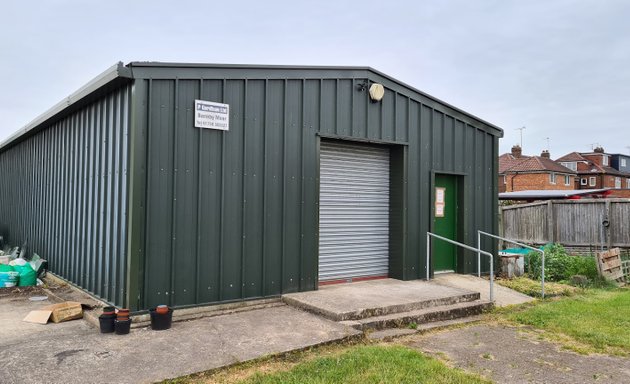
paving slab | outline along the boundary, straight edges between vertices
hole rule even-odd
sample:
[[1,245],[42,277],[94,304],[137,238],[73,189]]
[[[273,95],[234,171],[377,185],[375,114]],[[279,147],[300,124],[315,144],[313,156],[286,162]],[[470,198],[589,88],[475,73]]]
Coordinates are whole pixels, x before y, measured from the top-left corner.
[[[475,276],[450,273],[448,274],[440,274],[435,276],[434,283],[445,286],[477,291],[480,292],[482,300],[489,300],[489,280]],[[536,300],[534,298],[511,289],[494,283],[494,292],[495,306],[503,307],[504,306],[521,304]]]
[[153,331],[149,328],[132,329],[130,335],[103,334],[83,320],[76,320],[63,323],[42,325],[25,323],[21,320],[29,311],[47,304],[30,302],[27,298],[15,299],[1,298],[0,303],[1,325],[0,334],[0,375],[3,383],[148,383],[212,369],[269,355],[302,349],[317,345],[360,336],[360,332],[345,326],[287,306],[281,306],[175,323],[171,329],[163,331]]
[[404,340],[404,344],[433,355],[437,358],[447,360],[449,364],[468,371],[480,374],[497,383],[514,384],[549,383],[560,384],[589,383],[630,383],[630,359],[603,355],[581,355],[562,349],[559,345],[539,339],[538,334],[523,328],[491,324],[480,324],[457,329],[453,329],[431,334],[410,336]]
[[366,317],[413,310],[425,308],[434,305],[444,305],[453,304],[464,301],[472,301],[479,298],[479,293],[473,290],[454,287],[423,281],[404,281],[392,279],[380,279],[353,283],[324,286],[316,291],[302,292],[283,295],[282,299],[286,302],[297,307],[305,309],[337,321],[361,319]]

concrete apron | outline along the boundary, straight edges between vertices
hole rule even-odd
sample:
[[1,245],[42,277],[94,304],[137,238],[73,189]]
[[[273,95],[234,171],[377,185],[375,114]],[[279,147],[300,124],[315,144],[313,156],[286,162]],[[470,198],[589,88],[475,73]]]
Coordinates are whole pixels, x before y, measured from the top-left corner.
[[[443,286],[476,291],[480,293],[482,300],[489,300],[489,279],[481,278],[471,275],[464,275],[452,273],[435,275],[434,283]],[[495,283],[494,286],[494,305],[500,307],[511,305],[517,305],[536,300],[534,298]]]
[[413,281],[404,281],[392,279],[379,279],[343,284],[324,286],[315,291],[286,294],[282,296],[282,300],[288,304],[320,315],[335,321],[356,320],[370,317],[410,311],[425,308],[478,300],[480,296],[479,292],[417,280]]
[[420,280],[406,281],[391,279],[372,280],[346,284],[325,286],[316,291],[287,294],[282,296],[282,300],[289,305],[305,310],[365,332],[369,338],[390,337],[409,333],[409,326],[415,330],[422,331],[479,320],[479,315],[496,304],[501,306],[524,303],[535,299],[504,287],[494,284],[494,302],[489,302],[489,281],[473,276],[450,273],[439,275],[429,282]]
[[461,323],[470,321],[494,305],[489,300],[481,300],[479,291],[449,286],[423,281],[403,281],[392,279],[382,279],[322,287],[317,291],[289,294],[281,296],[284,302],[295,307],[311,312],[364,332],[370,339],[387,338],[408,334],[409,327],[424,331],[450,325],[455,321]]
[[[323,316],[318,316],[275,302],[257,303],[264,308],[248,307],[238,308],[243,312],[232,313],[236,308],[223,308],[228,314],[213,313],[219,315],[174,323],[171,329],[164,331],[153,331],[148,327],[132,330],[129,335],[100,334],[97,327],[89,327],[83,319],[60,324],[37,325],[20,322],[27,312],[43,303],[5,301],[0,300],[0,310],[13,312],[11,319],[5,319],[17,327],[10,332],[13,337],[0,337],[0,375],[4,382],[152,382],[218,368],[266,356],[304,349],[318,345],[363,337],[366,327],[392,328],[400,324],[386,320],[393,316],[408,322],[418,318],[418,312],[435,311],[434,307],[447,308],[473,304],[485,309],[488,303],[479,299],[479,292],[432,282],[385,279],[324,287],[317,291],[285,295],[283,301]],[[189,316],[208,316],[205,312],[209,308],[197,308],[198,313],[185,313]],[[27,369],[23,367],[23,361],[38,361]]]
[[128,335],[100,334],[98,328],[89,326],[85,320],[75,320],[58,324],[49,323],[45,325],[26,323],[21,321],[27,313],[49,303],[29,301],[28,297],[0,298],[0,316],[3,326],[0,330],[0,373],[2,383],[143,383],[154,382],[227,366],[254,359],[304,349],[323,344],[343,341],[362,337],[362,333],[344,325],[284,305],[174,323],[171,329],[155,332],[149,327],[134,329]]

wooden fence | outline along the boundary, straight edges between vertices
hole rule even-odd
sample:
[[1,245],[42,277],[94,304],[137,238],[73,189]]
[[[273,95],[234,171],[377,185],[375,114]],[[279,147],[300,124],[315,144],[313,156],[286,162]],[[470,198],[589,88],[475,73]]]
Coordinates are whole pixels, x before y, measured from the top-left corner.
[[[551,242],[560,243],[566,247],[588,248],[596,251],[602,246],[609,248],[613,247],[630,248],[630,199],[586,199],[584,200],[556,200],[501,207],[500,212],[500,217],[502,232],[504,237],[532,244],[543,244]],[[607,222],[607,226],[602,223]]]

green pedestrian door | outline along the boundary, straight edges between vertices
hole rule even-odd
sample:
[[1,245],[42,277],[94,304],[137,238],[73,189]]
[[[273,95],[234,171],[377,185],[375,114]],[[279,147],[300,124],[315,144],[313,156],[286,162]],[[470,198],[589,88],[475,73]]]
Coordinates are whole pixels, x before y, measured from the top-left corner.
[[[434,202],[434,221],[433,232],[438,235],[459,242],[457,234],[458,205],[457,176],[447,175],[435,175]],[[456,271],[457,249],[455,245],[434,238],[432,241],[432,256],[434,272],[439,272]]]

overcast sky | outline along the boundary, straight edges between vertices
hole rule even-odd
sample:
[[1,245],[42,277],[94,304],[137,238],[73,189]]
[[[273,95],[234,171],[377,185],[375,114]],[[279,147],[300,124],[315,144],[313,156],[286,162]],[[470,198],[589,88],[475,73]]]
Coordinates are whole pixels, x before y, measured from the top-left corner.
[[503,128],[506,136],[501,140],[501,153],[520,141],[518,128],[523,126],[523,153],[538,154],[549,145],[553,159],[572,151],[589,151],[596,142],[612,153],[630,153],[630,0],[559,1],[349,1],[315,1],[302,5],[297,1],[123,1],[51,0],[39,2],[4,0],[0,18],[0,141],[4,139],[118,61],[159,61],[264,64],[360,65],[373,67],[479,117]]

